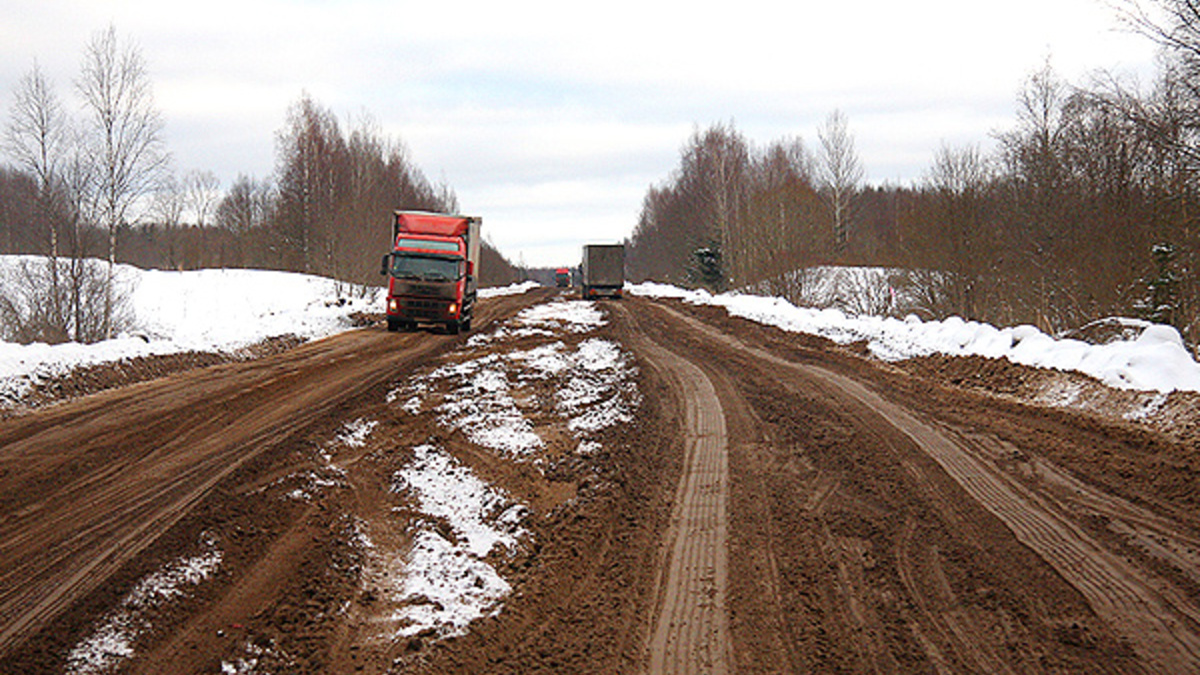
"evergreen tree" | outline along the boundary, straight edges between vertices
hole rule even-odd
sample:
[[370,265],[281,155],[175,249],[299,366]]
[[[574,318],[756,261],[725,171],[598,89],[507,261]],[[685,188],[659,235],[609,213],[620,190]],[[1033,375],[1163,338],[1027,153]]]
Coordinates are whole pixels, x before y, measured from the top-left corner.
[[1179,327],[1176,320],[1180,317],[1179,306],[1179,278],[1175,271],[1175,247],[1170,243],[1158,243],[1151,248],[1157,270],[1154,277],[1145,281],[1146,291],[1145,297],[1137,303],[1136,308],[1143,318],[1151,322]]
[[711,243],[709,245],[694,250],[692,264],[689,274],[693,282],[706,288],[715,294],[726,290],[724,263],[719,244]]

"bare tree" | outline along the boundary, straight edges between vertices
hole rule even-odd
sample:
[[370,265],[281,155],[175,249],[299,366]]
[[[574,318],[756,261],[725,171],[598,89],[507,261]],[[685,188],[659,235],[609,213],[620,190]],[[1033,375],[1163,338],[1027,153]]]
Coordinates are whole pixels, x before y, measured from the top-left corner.
[[185,197],[185,202],[195,219],[195,226],[202,228],[208,226],[208,220],[220,197],[219,191],[220,181],[212,171],[193,170],[184,175],[181,186]]
[[161,137],[163,122],[154,102],[151,87],[143,57],[135,47],[119,44],[115,26],[96,34],[86,47],[81,76],[76,85],[88,112],[89,140],[96,145],[93,156],[98,163],[97,178],[99,221],[108,231],[108,290],[104,311],[107,337],[112,335],[113,302],[112,291],[119,228],[128,221],[132,209],[152,191],[168,161]]
[[816,265],[823,261],[829,250],[831,237],[825,225],[824,209],[812,179],[815,161],[799,138],[774,142],[754,161],[751,192],[742,219],[740,253],[734,278],[744,285],[757,285],[802,303],[805,282],[811,275],[801,273],[802,269]]
[[181,183],[172,172],[167,172],[160,180],[154,191],[151,206],[151,215],[164,236],[166,251],[164,251],[166,265],[172,269],[184,269],[185,265],[179,246],[178,232],[182,226],[184,214],[187,208],[187,196]]
[[1137,31],[1150,38],[1166,48],[1182,52],[1200,62],[1200,3],[1195,0],[1124,0],[1118,7],[1122,20]]
[[238,234],[242,234],[266,224],[272,198],[270,184],[266,181],[260,181],[245,175],[239,175],[230,187],[228,192],[218,203],[215,212],[216,225]]
[[[674,192],[683,202],[686,212],[682,215],[685,220],[679,224],[690,239],[684,258],[694,269],[694,256],[699,251],[705,251],[706,259],[721,269],[710,270],[709,275],[719,278],[721,288],[728,281],[730,272],[735,266],[739,253],[740,217],[747,199],[750,164],[750,149],[744,137],[730,124],[716,124],[702,132],[697,130],[684,148]],[[698,270],[693,269],[693,278]]]
[[346,145],[336,116],[305,93],[299,101],[289,108],[287,128],[278,134],[277,147],[279,201],[276,222],[281,240],[281,263],[286,267],[307,273],[328,274],[329,253],[327,246],[333,236],[339,197],[345,194]]
[[184,187],[173,174],[168,173],[161,178],[154,191],[151,206],[151,214],[155,221],[166,229],[172,229],[181,225],[187,206],[187,201]]
[[939,272],[935,278],[939,281],[942,305],[929,307],[938,317],[952,314],[971,319],[983,318],[983,295],[990,264],[996,257],[995,243],[990,234],[986,212],[987,191],[992,180],[989,163],[977,148],[970,147],[958,150],[943,146],[937,153],[926,178],[927,209],[923,213],[924,225],[919,236],[912,243],[920,252],[913,258],[925,269]]
[[835,245],[843,251],[849,242],[851,229],[856,213],[856,204],[864,179],[864,170],[856,152],[854,138],[849,132],[847,118],[840,110],[836,110],[827,119],[824,126],[817,131],[821,146],[820,158],[818,166],[820,181],[832,217]]
[[67,318],[62,310],[59,277],[59,220],[55,202],[59,192],[60,168],[65,159],[69,134],[68,122],[52,86],[36,63],[30,72],[22,78],[16,91],[3,141],[4,150],[15,160],[18,166],[34,177],[37,187],[36,210],[37,217],[48,236],[48,287],[44,298],[45,322],[42,328],[49,333],[42,338],[55,342],[68,338]]

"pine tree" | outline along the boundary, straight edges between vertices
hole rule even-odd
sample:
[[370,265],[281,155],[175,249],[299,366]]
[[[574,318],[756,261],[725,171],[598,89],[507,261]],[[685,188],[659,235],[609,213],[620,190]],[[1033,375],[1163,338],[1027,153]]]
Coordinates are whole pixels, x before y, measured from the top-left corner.
[[1179,278],[1175,271],[1175,247],[1170,243],[1159,243],[1152,246],[1152,254],[1157,269],[1155,277],[1144,281],[1147,295],[1136,304],[1135,308],[1143,319],[1156,323],[1175,326],[1180,315],[1179,308]]

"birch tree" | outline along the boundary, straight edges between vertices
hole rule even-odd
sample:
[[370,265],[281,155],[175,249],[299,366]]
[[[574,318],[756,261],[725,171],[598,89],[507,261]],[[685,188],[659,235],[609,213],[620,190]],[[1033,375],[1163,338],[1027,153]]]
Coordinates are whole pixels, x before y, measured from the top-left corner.
[[113,334],[113,287],[119,227],[128,222],[134,208],[152,192],[168,161],[161,135],[163,124],[161,116],[154,103],[151,85],[144,60],[139,50],[132,46],[119,44],[115,27],[110,27],[94,36],[86,48],[77,88],[85,104],[89,140],[94,146],[92,155],[98,166],[96,170],[98,221],[108,232],[108,272],[104,319],[106,338]]
[[835,110],[828,118],[818,133],[821,148],[818,168],[821,185],[832,219],[835,246],[843,251],[849,243],[853,221],[856,214],[857,199],[864,181],[864,170],[856,151],[854,137],[849,133],[847,118],[840,110]]
[[45,291],[46,324],[42,327],[50,334],[41,337],[53,342],[67,339],[68,327],[64,312],[59,278],[60,224],[55,203],[61,179],[58,172],[66,157],[69,134],[68,121],[53,87],[36,62],[30,72],[24,76],[17,87],[3,141],[3,148],[19,167],[34,178],[36,185],[35,213],[40,226],[45,228],[49,253],[48,268],[49,287]]

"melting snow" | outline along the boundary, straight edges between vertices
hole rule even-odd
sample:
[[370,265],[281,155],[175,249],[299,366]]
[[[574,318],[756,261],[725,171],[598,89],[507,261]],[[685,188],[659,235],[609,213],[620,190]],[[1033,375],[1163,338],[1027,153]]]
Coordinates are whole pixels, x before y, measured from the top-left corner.
[[401,593],[410,604],[395,613],[393,618],[408,624],[397,632],[400,637],[416,635],[432,628],[447,636],[462,633],[471,622],[499,609],[499,602],[511,592],[511,586],[487,563],[472,556],[431,530],[422,530],[416,537],[407,562]]
[[[598,452],[602,446],[591,435],[619,421],[629,420],[638,401],[631,359],[613,342],[583,335],[603,325],[603,315],[591,301],[558,301],[530,308],[488,334],[475,335],[452,358],[465,359],[439,367],[389,393],[388,401],[413,415],[432,412],[441,426],[459,430],[473,443],[517,459],[538,461],[545,444],[532,420],[552,416],[565,423],[580,441],[575,451],[582,456]],[[513,551],[525,533],[519,526],[529,510],[484,481],[442,449],[432,445],[415,446],[413,461],[395,475],[394,489],[411,495],[422,515],[411,552],[403,562],[403,582],[398,594],[406,605],[391,618],[404,624],[399,636],[414,635],[432,629],[443,635],[461,633],[472,620],[496,612],[511,587],[486,560],[498,549]],[[554,341],[526,350],[516,348],[515,341],[534,334],[547,336]],[[543,402],[529,387],[553,390],[554,394]],[[471,354],[485,345],[491,353],[471,358]]]
[[527,350],[503,351],[502,346],[527,335],[520,331],[531,327],[546,331],[550,337],[585,334],[603,325],[603,316],[592,301],[555,301],[524,310],[512,322],[467,343],[467,353],[484,345],[502,345],[490,354],[440,367],[389,395],[389,401],[405,400],[401,407],[411,414],[420,414],[436,390],[444,393],[433,409],[441,425],[461,430],[472,443],[518,457],[535,457],[546,445],[526,413],[540,402],[524,400],[520,394],[525,382],[554,380],[556,392],[553,411],[564,419],[569,429],[580,437],[632,419],[632,410],[639,400],[632,382],[635,372],[628,358],[616,343],[598,338],[585,338],[572,349],[561,339]]
[[367,439],[378,424],[377,421],[359,418],[351,422],[346,423],[334,439],[335,443],[354,448],[360,448],[365,446]]
[[482,367],[460,379],[460,384],[437,409],[439,422],[444,426],[461,429],[470,441],[478,445],[515,455],[528,455],[542,448],[544,444],[511,396],[508,375],[504,370],[492,367]]
[[497,547],[514,548],[524,533],[519,524],[527,511],[523,506],[513,504],[505,494],[483,482],[469,469],[434,445],[415,446],[413,461],[394,476],[394,490],[412,495],[422,513],[445,524],[453,534],[453,542],[442,536],[430,521],[422,522],[405,565],[404,576],[399,595],[407,604],[392,617],[406,624],[399,632],[400,636],[414,635],[432,628],[444,634],[458,634],[472,621],[497,609],[499,601],[511,591],[511,586],[483,559]]
[[514,547],[521,532],[498,528],[492,523],[509,521],[503,515],[511,506],[508,497],[475,476],[473,472],[446,453],[431,445],[413,447],[415,457],[411,463],[395,475],[394,490],[402,492],[407,491],[415,498],[422,513],[446,521],[466,551],[478,557],[484,557],[497,546]]
[[586,301],[565,301],[561,300],[532,307],[522,311],[517,317],[516,322],[521,325],[537,328],[562,329],[575,333],[584,333],[602,326],[604,322],[602,313],[597,309],[594,303]]
[[76,674],[111,672],[123,661],[134,654],[135,643],[141,635],[150,629],[150,612],[183,595],[187,587],[197,585],[211,576],[220,566],[223,555],[211,539],[206,538],[203,543],[206,550],[200,555],[175,561],[161,570],[143,578],[91,634],[72,649],[67,658],[67,671]]

